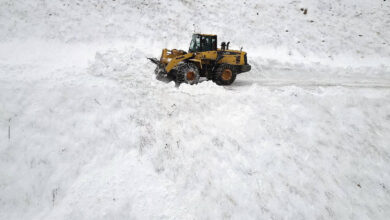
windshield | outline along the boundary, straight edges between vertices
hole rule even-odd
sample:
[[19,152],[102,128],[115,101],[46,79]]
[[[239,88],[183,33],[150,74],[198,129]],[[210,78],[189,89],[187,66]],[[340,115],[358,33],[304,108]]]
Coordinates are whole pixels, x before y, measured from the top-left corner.
[[200,36],[198,35],[193,35],[192,40],[190,44],[189,52],[195,52],[199,50],[200,48]]

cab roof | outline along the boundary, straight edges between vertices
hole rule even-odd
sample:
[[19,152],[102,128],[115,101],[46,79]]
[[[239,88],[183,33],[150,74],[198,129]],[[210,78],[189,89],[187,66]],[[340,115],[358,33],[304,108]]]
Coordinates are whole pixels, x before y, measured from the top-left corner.
[[208,36],[216,36],[218,35],[210,34],[204,34],[198,33],[194,33],[194,35]]

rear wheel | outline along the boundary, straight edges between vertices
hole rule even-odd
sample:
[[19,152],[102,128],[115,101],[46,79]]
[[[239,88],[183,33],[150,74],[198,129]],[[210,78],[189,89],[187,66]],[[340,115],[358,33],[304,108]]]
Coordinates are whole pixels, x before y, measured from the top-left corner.
[[237,73],[235,69],[232,65],[225,64],[221,64],[217,69],[214,76],[214,82],[219,85],[230,85],[235,81]]
[[197,84],[199,81],[200,76],[198,67],[195,64],[191,63],[181,63],[177,66],[176,71],[176,84],[178,85],[182,83],[193,84]]

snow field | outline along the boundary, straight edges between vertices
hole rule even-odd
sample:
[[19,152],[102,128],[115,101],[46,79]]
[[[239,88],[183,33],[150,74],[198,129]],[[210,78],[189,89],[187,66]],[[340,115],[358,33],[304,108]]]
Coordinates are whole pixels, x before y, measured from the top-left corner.
[[[389,186],[390,180],[390,131],[389,8],[388,1],[262,1],[223,1],[213,2],[191,1],[70,1],[0,1],[0,219],[387,219],[390,214]],[[243,45],[253,70],[240,75],[232,86],[221,87],[207,81],[194,86],[185,85],[175,88],[173,83],[165,83],[154,80],[154,67],[145,57],[159,56],[162,47],[187,49],[194,23],[197,31],[218,34],[219,40],[230,41],[233,49]],[[305,16],[300,8],[308,8]]]

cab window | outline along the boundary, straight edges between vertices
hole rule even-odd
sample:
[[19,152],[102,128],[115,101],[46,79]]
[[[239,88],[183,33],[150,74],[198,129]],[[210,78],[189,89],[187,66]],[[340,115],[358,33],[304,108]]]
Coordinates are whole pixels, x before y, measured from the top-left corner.
[[197,52],[210,51],[217,50],[217,41],[216,36],[209,36],[193,35],[192,40],[190,44],[189,52]]
[[201,47],[200,40],[200,36],[198,35],[193,35],[192,40],[190,44],[189,52],[196,52],[200,51],[200,45]]

